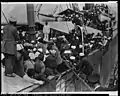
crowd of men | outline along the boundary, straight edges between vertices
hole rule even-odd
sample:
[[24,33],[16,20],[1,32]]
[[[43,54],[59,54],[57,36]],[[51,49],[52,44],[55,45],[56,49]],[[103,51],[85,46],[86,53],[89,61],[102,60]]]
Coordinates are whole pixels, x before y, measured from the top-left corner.
[[[39,34],[36,34],[36,38],[38,36],[37,40],[27,40],[25,37],[25,32],[22,32],[22,35],[19,31],[18,33],[16,26],[15,28],[16,22],[16,21],[14,17],[11,17],[9,20],[9,24],[4,27],[3,29],[2,42],[1,41],[2,48],[1,53],[2,51],[2,61],[3,65],[5,68],[5,76],[14,77],[15,77],[15,73],[16,74],[31,82],[36,83],[36,82],[42,84],[45,82],[49,82],[49,79],[47,78],[49,75],[53,75],[52,76],[61,72],[67,69],[64,69],[65,68],[69,69],[68,68],[61,57],[60,53],[58,49],[55,45],[55,43],[51,42],[45,43],[47,42],[43,42],[45,39],[45,41],[47,40],[48,42],[49,26],[47,26],[47,21],[46,23],[46,27],[45,25],[43,29],[44,37],[41,41],[41,37],[39,37]],[[61,68],[61,67],[65,67],[63,69],[62,71]],[[43,80],[41,81],[36,81],[38,80]],[[24,36],[24,40],[23,38]]]
[[[15,73],[16,74],[25,79],[33,83],[37,83],[42,84],[45,82],[49,82],[49,78],[56,75],[61,73],[71,68],[70,63],[71,63],[76,66],[77,73],[78,72],[82,71],[88,78],[94,77],[92,79],[97,77],[97,79],[93,80],[92,81],[94,83],[98,83],[99,81],[99,74],[92,74],[93,70],[93,66],[92,65],[89,61],[84,58],[87,55],[92,51],[96,49],[106,45],[107,43],[111,38],[104,37],[104,40],[102,39],[103,37],[101,34],[97,34],[96,37],[92,38],[94,34],[86,34],[84,29],[83,24],[80,25],[76,24],[76,20],[73,20],[72,24],[73,23],[75,28],[66,36],[60,36],[52,38],[50,38],[50,27],[48,23],[49,22],[45,22],[42,33],[39,30],[36,34],[36,40],[29,40],[27,37],[28,34],[24,31],[19,30],[15,27],[17,22],[15,18],[11,17],[10,19],[9,17],[9,24],[4,27],[3,30],[1,45],[2,45],[2,64],[5,68],[5,76],[14,77],[15,77]],[[84,39],[84,46],[81,37],[82,39],[82,31],[84,31],[83,33]],[[84,53],[82,49],[82,48],[84,47]],[[41,34],[43,34],[45,35],[41,35]]]
[[[9,24],[4,27],[3,30],[3,34],[2,39],[3,39],[1,43],[2,47],[2,56],[5,56],[2,59],[3,66],[5,67],[5,76],[14,77],[15,77],[15,73],[16,74],[26,79],[35,80],[42,80],[47,82],[50,81],[46,78],[50,75],[54,76],[52,75],[58,74],[70,68],[68,63],[67,61],[63,59],[61,55],[63,54],[65,50],[70,49],[70,45],[68,41],[65,37],[66,36],[60,36],[57,38],[53,38],[52,41],[48,42],[44,42],[44,41],[48,41],[48,37],[50,29],[49,30],[49,26],[47,26],[47,21],[46,24],[43,28],[44,38],[41,39],[38,33],[36,35],[36,40],[29,40],[25,39],[25,32],[21,32],[23,33],[18,32],[16,27],[15,26],[17,21],[16,21],[14,17],[11,17],[9,20]],[[35,79],[30,79],[33,78]],[[39,82],[42,83],[44,82]],[[24,36],[24,40],[23,38]]]

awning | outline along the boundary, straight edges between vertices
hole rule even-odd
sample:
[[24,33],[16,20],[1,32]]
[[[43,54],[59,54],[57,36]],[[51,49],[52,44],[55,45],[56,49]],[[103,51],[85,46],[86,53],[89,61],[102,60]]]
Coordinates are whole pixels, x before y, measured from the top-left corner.
[[82,12],[78,12],[74,11],[71,9],[67,9],[63,11],[57,14],[60,14],[58,15],[69,14],[74,14],[72,13],[83,15],[83,13]]

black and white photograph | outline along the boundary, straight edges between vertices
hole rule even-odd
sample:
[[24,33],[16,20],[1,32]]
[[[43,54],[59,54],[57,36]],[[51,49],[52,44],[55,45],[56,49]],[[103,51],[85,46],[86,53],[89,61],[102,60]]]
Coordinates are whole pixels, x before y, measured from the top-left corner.
[[89,94],[92,92],[96,93],[107,92],[111,94],[112,92],[116,95],[113,96],[118,96],[118,2],[112,1],[105,2],[31,2],[1,2],[1,93],[3,94],[14,93],[16,94],[29,93],[31,94],[44,93],[48,94],[53,93],[70,93],[68,92]]

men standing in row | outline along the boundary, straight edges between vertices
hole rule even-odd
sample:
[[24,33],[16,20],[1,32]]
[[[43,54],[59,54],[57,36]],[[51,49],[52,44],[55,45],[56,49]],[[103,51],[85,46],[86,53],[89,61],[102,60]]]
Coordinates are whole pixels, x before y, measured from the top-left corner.
[[44,39],[46,41],[50,40],[49,39],[50,28],[47,21],[46,20],[44,27],[43,27]]
[[16,41],[20,40],[19,39],[19,36],[17,32],[17,28],[15,26],[17,21],[16,21],[15,17],[10,17],[9,20],[9,24],[4,27],[3,30],[3,41],[2,52],[4,53],[5,57],[5,75],[11,77],[15,77],[14,73],[13,75],[14,72],[13,71],[15,63],[16,53],[17,52],[16,49]]

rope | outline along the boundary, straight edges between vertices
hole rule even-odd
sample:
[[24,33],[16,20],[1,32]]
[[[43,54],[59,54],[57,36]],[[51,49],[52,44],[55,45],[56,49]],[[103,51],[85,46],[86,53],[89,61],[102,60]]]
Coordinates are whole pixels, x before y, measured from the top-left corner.
[[37,6],[40,4],[37,4],[36,7],[37,10]]
[[4,17],[7,23],[9,23],[3,11],[2,12]]
[[72,5],[69,3],[70,8],[72,8]]
[[41,10],[42,4],[40,4],[39,7],[38,12]]
[[94,91],[93,90],[82,78],[78,76],[74,70],[72,72],[74,73],[77,78],[81,81],[88,87],[90,91]]
[[[66,85],[60,89],[62,90],[64,87],[66,89],[68,85],[69,87],[69,84],[73,83],[72,82],[75,78],[74,76],[72,79],[68,79],[70,80],[67,84],[67,85]],[[66,81],[65,80],[65,82],[66,82]]]
[[[58,80],[59,80],[64,76],[62,74],[58,77],[61,77],[56,80],[58,81],[56,82],[60,82]],[[70,79],[65,80],[65,83],[67,81],[68,81],[72,78],[68,78]],[[56,86],[59,86],[64,83],[63,81],[62,83],[61,83],[58,85]],[[69,73],[67,72],[62,72],[65,73]],[[71,72],[71,71],[72,70],[68,71]],[[62,75],[63,76],[61,76],[61,75]]]
[[52,14],[56,14],[55,13],[58,7],[58,5],[55,6],[57,7],[53,10]]
[[66,3],[67,9],[69,9],[67,4]]
[[[60,6],[63,12],[63,10],[62,5],[60,3]],[[69,28],[67,23],[66,21],[66,25],[68,29],[69,32]]]
[[[39,20],[39,13],[40,15],[39,11],[41,10],[42,4],[39,5],[38,3],[36,6],[36,10],[38,11],[33,11],[36,12],[37,12],[37,17]],[[39,7],[38,10],[37,9],[37,5]]]

